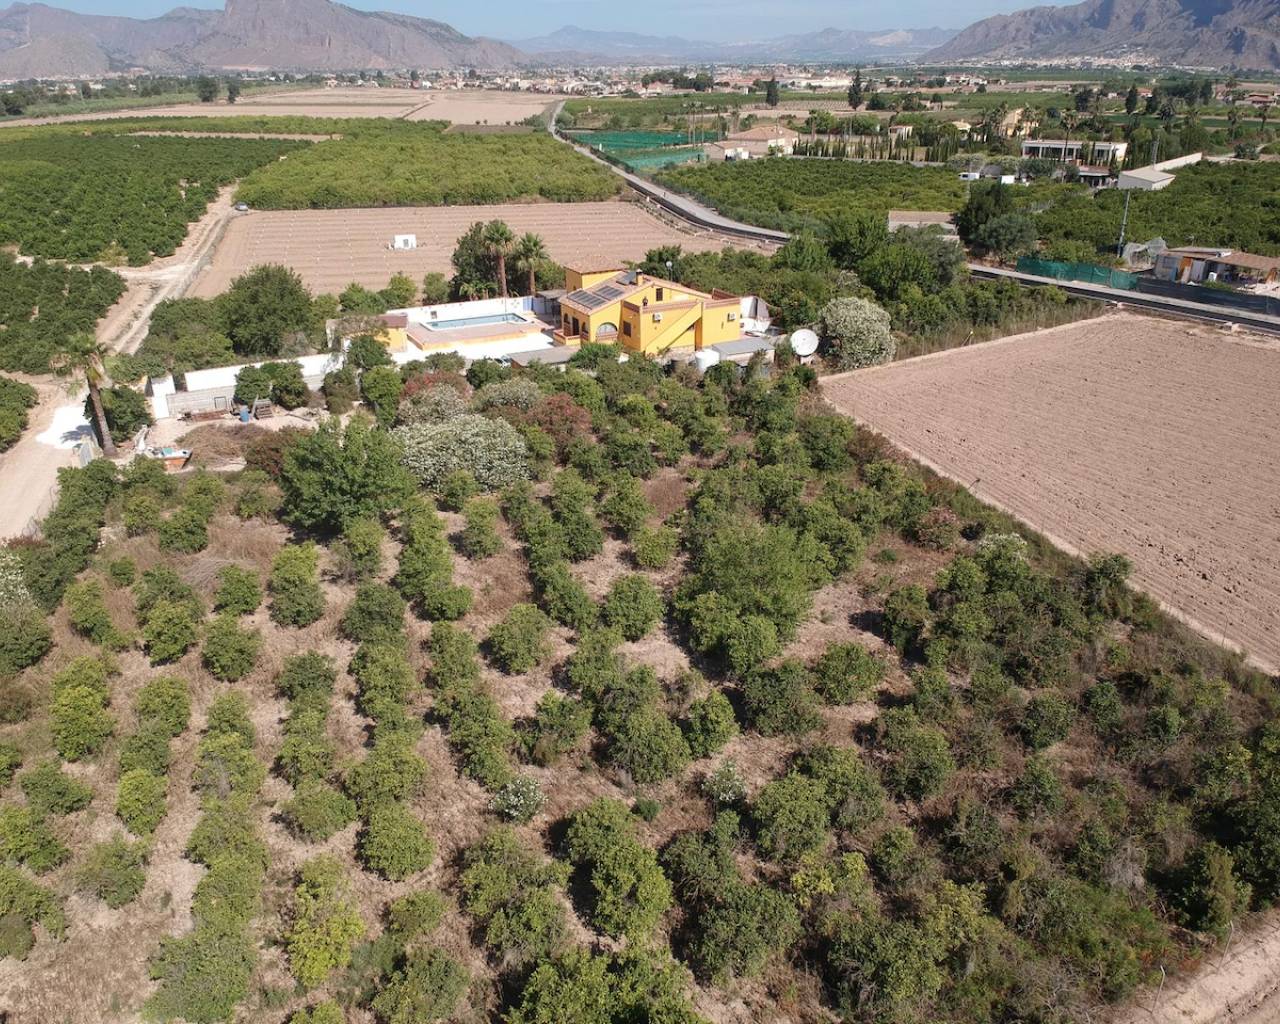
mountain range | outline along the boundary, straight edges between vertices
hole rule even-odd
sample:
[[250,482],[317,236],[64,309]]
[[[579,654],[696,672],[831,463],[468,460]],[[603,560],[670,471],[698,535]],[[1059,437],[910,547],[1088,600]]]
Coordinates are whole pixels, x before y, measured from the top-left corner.
[[1138,63],[1280,69],[1280,0],[1090,0],[1067,7],[1044,6],[982,20],[958,33],[945,29],[823,30],[756,41],[723,43],[567,26],[544,36],[509,42],[464,35],[443,22],[396,13],[363,11],[328,0],[227,0],[224,11],[181,8],[151,19],[78,14],[41,3],[16,3],[0,10],[0,81],[37,77],[86,77],[136,68],[158,73],[236,70],[338,71],[377,69],[467,67],[490,69],[553,64],[848,62],[913,59],[931,63],[989,60],[1042,61],[1071,58],[1116,58]]
[[1065,7],[1043,6],[979,21],[926,55],[925,61],[941,63],[975,59],[1060,59],[1076,57],[1117,58],[1132,62],[1260,69],[1280,69],[1280,0],[1090,0]]
[[443,22],[400,14],[357,10],[329,0],[227,0],[224,11],[178,8],[157,18],[143,19],[79,14],[41,4],[17,3],[0,11],[0,79],[92,75],[141,67],[154,72],[186,72],[209,69],[337,71],[341,70],[463,66],[483,68],[511,67],[523,56],[512,46],[495,40],[465,36]]
[[803,34],[787,35],[768,40],[721,43],[667,36],[653,36],[630,32],[593,30],[568,25],[547,35],[512,41],[514,45],[525,53],[546,62],[635,63],[685,62],[852,61],[917,57],[954,37],[955,31],[936,28],[870,31],[829,28]]

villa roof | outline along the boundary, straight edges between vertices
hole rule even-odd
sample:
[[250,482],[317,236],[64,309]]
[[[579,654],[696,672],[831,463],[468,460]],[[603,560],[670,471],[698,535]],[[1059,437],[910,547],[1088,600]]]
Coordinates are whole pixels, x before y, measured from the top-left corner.
[[621,272],[618,258],[599,254],[588,254],[565,262],[563,266],[567,269],[580,273],[602,272],[609,271]]
[[675,282],[633,271],[625,271],[585,288],[578,289],[564,296],[560,302],[588,313],[592,313],[616,302],[622,301],[652,285],[671,288],[696,296],[705,301],[713,301],[712,296]]

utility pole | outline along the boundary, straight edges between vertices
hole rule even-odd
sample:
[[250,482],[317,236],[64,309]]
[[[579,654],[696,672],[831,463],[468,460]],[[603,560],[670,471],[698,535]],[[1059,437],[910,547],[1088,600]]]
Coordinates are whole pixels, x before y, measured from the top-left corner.
[[1133,189],[1127,189],[1124,208],[1117,247],[1117,259],[1122,257],[1125,233],[1127,225],[1127,220],[1129,212],[1129,205]]

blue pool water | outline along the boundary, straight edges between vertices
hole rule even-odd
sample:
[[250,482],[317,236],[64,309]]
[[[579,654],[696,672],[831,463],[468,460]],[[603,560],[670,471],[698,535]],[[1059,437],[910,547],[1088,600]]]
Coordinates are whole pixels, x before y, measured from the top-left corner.
[[424,325],[430,330],[448,330],[479,326],[514,323],[524,323],[525,319],[519,315],[508,313],[496,314],[450,319],[432,321]]

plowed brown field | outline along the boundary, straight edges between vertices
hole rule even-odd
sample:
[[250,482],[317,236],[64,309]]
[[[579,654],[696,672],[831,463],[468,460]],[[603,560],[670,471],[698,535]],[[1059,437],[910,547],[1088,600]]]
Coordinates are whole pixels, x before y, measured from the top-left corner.
[[[552,259],[562,263],[585,257],[601,257],[605,263],[642,259],[650,248],[679,243],[689,252],[717,250],[734,243],[722,236],[678,229],[650,214],[636,203],[599,202],[567,204],[510,204],[498,206],[476,206],[256,212],[239,216],[230,223],[208,266],[196,280],[190,294],[207,298],[225,290],[233,278],[262,263],[282,263],[297,271],[312,291],[336,293],[353,281],[372,288],[384,288],[392,274],[400,272],[420,281],[427,272],[452,273],[450,258],[457,239],[477,220],[504,219],[517,234],[532,231],[542,236]],[[390,251],[393,234],[416,233],[419,248],[409,251]]]
[[1135,582],[1205,634],[1239,647],[1270,672],[1280,666],[1280,393],[1280,343],[1132,314],[1118,314],[830,378],[823,381],[824,394],[836,407],[874,428],[926,463],[1075,552],[1118,551],[1133,559]]

